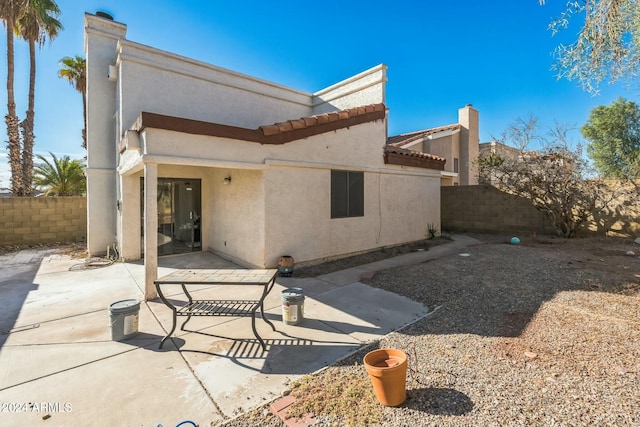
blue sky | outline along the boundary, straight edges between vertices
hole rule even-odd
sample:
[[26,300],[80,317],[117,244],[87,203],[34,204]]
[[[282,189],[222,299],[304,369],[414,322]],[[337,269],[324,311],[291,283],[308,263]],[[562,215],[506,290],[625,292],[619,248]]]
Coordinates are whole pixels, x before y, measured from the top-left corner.
[[[458,108],[470,103],[480,111],[480,139],[485,142],[500,134],[515,118],[534,114],[544,126],[553,126],[555,121],[579,127],[587,120],[590,110],[596,106],[609,104],[619,96],[637,101],[637,89],[627,90],[624,85],[603,85],[600,95],[594,97],[582,91],[577,83],[558,79],[551,69],[553,48],[560,43],[573,41],[578,30],[578,24],[554,38],[547,29],[550,20],[562,10],[566,0],[548,0],[543,7],[535,0],[484,2],[462,0],[455,3],[436,1],[356,2],[232,1],[92,0],[58,0],[64,30],[52,43],[48,43],[38,52],[37,65],[35,152],[42,155],[48,152],[80,158],[84,155],[81,145],[82,112],[80,95],[66,82],[58,78],[59,60],[64,56],[83,55],[83,12],[108,11],[117,21],[128,25],[127,39],[301,90],[314,92],[381,63],[388,65],[387,104],[389,111],[389,134],[395,134],[455,123]],[[16,99],[18,115],[23,118],[27,100],[28,78],[28,49],[26,43],[16,39]],[[0,187],[10,186],[5,143],[0,154]],[[0,44],[0,74],[4,83],[6,76],[6,47],[3,34]],[[6,113],[6,91],[3,84],[0,93],[0,108]],[[579,141],[578,131],[571,134],[575,143]],[[1,131],[7,141],[4,124]]]

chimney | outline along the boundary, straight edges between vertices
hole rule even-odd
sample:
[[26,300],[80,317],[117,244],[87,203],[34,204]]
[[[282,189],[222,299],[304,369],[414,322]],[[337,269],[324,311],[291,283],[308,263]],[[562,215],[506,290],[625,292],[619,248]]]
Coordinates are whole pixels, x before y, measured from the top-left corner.
[[472,104],[468,104],[464,107],[459,109],[458,114],[458,123],[462,126],[460,138],[460,185],[478,185],[478,176],[475,163],[479,153],[479,111],[473,108]]
[[118,41],[125,38],[127,26],[116,22],[110,14],[100,11],[95,14],[85,13],[84,23],[85,27],[84,38],[86,66],[87,128],[87,159],[86,163],[87,197],[87,210],[91,213],[88,217],[87,230],[87,247],[90,254],[102,254],[107,246],[112,245],[116,234],[116,211],[114,207],[117,195],[117,143],[113,116],[118,109],[117,102],[117,83],[109,79],[109,67],[116,63]]

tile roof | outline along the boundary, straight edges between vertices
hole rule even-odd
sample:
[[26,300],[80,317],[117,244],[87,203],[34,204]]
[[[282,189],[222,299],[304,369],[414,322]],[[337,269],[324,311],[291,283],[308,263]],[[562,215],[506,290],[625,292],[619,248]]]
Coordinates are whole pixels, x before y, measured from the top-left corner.
[[451,130],[456,130],[462,128],[461,124],[457,123],[459,124],[454,124],[412,132],[389,137],[387,140],[387,144],[393,145],[397,147],[401,147],[409,143],[426,136],[432,135],[436,133]]
[[269,136],[301,129],[315,127],[325,125],[336,122],[338,123],[350,119],[355,119],[359,117],[363,117],[369,114],[382,113],[386,112],[384,104],[373,104],[360,107],[320,114],[289,121],[277,123],[270,125],[265,125],[258,128],[265,136]]
[[[159,114],[146,112],[142,112],[131,129],[139,132],[146,128],[153,128],[186,133],[235,139],[265,144],[281,144],[340,129],[368,122],[384,119],[386,115],[386,107],[380,103],[320,114],[268,125],[261,126],[256,129],[250,129]],[[119,150],[123,152],[126,148],[126,138],[122,139]]]
[[446,159],[438,156],[413,150],[401,148],[389,144],[384,147],[384,160],[385,164],[392,164],[419,167],[440,170],[444,170]]

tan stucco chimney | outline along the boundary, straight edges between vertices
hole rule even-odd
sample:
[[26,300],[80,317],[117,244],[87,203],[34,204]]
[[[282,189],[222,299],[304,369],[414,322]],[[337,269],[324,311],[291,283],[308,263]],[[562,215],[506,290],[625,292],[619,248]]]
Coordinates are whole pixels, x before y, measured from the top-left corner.
[[113,244],[116,236],[117,164],[117,147],[114,122],[114,115],[117,109],[116,100],[116,83],[109,78],[109,66],[115,64],[117,42],[126,36],[126,25],[114,21],[112,17],[106,13],[92,14],[86,13],[84,21],[85,31],[84,39],[86,64],[87,128],[87,165],[86,169],[87,185],[87,246],[90,255],[106,253],[108,246]]
[[459,173],[460,185],[478,185],[478,178],[476,162],[479,152],[479,111],[473,108],[472,104],[468,104],[464,107],[459,109],[458,114],[458,122],[462,127],[460,135],[460,171]]

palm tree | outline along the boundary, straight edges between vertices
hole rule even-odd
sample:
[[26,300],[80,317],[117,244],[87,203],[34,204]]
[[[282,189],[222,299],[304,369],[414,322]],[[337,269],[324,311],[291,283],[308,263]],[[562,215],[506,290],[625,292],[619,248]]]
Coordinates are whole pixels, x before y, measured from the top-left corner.
[[86,178],[84,172],[84,162],[81,160],[71,160],[68,155],[58,159],[54,154],[50,152],[52,163],[40,154],[35,156],[44,163],[35,164],[34,173],[34,184],[43,190],[47,196],[53,195],[58,196],[68,196],[81,195],[86,192]]
[[19,36],[28,42],[30,57],[30,78],[29,83],[28,106],[25,118],[20,124],[23,139],[22,164],[24,195],[29,196],[33,195],[33,148],[35,136],[33,131],[34,125],[35,80],[36,74],[35,47],[36,43],[41,47],[47,39],[52,41],[63,27],[57,18],[60,14],[60,10],[54,0],[29,0],[27,8],[24,14],[17,23],[16,32]]
[[87,120],[86,89],[86,60],[82,57],[77,55],[74,57],[63,57],[60,62],[61,67],[58,74],[60,78],[66,79],[82,95],[83,109],[83,116],[82,143],[82,147],[86,149],[87,145],[86,136]]
[[7,35],[7,113],[5,116],[5,120],[7,128],[9,161],[12,175],[11,182],[11,191],[14,196],[20,196],[24,193],[21,157],[21,148],[19,128],[19,121],[16,110],[14,91],[14,28],[25,10],[28,0],[2,0],[0,3],[0,18],[4,23]]

